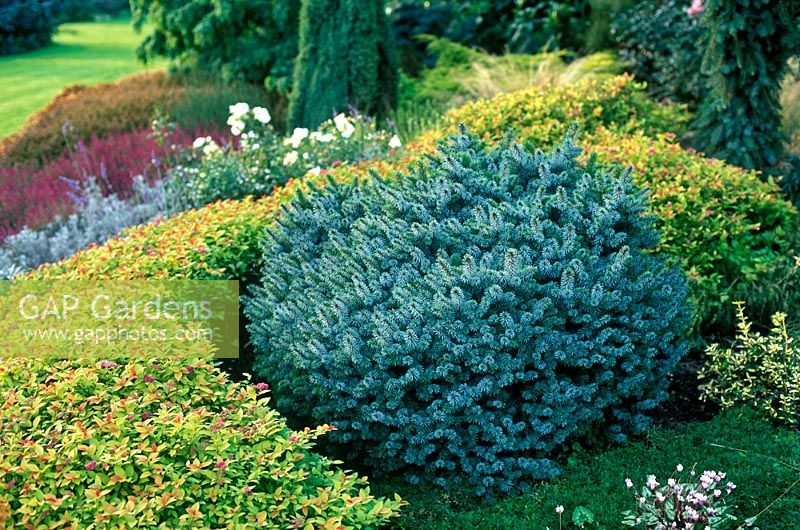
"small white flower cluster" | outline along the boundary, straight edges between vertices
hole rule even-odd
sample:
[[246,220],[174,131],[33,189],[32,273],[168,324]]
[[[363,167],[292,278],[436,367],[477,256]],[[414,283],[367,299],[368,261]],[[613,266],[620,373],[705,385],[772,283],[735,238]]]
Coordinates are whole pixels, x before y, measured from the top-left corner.
[[295,128],[288,137],[278,136],[271,124],[272,117],[265,107],[252,107],[243,101],[229,106],[228,124],[237,141],[221,146],[211,137],[199,137],[193,142],[194,153],[185,164],[173,169],[173,188],[181,190],[175,193],[185,198],[189,207],[196,207],[215,200],[236,198],[266,193],[292,179],[321,175],[324,170],[361,160],[399,156],[402,143],[398,136],[377,129],[374,121],[364,116],[350,116],[340,114],[320,125],[318,129]]
[[192,145],[194,149],[201,149],[205,156],[210,156],[221,153],[221,148],[214,140],[210,135],[205,137],[199,137],[195,139]]
[[256,121],[266,126],[271,120],[271,116],[268,110],[263,107],[255,107],[251,110],[249,105],[245,102],[240,102],[229,106],[229,115],[227,123],[230,126],[231,132],[234,136],[239,136],[246,129],[246,120],[250,115]]
[[[624,522],[630,526],[637,526],[662,530],[676,529],[685,530],[715,530],[735,518],[728,513],[728,506],[723,503],[723,490],[719,486],[727,475],[713,470],[704,471],[697,479],[695,469],[690,469],[688,478],[680,479],[685,468],[680,463],[676,468],[676,472],[668,479],[666,485],[662,485],[654,475],[648,475],[646,482],[639,492],[634,491],[637,510],[626,512]],[[724,488],[729,495],[737,486],[729,481]],[[624,482],[628,489],[634,489],[634,483],[627,477]]]
[[341,134],[346,139],[351,137],[355,132],[355,128],[349,118],[343,114],[338,114],[334,119],[334,123],[337,129]]

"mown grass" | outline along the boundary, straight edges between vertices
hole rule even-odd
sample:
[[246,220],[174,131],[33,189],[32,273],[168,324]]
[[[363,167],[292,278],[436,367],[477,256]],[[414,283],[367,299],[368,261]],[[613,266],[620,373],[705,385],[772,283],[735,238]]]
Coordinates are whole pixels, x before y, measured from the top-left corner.
[[46,104],[64,87],[73,84],[89,84],[116,80],[131,73],[143,70],[162,68],[167,63],[161,62],[145,65],[136,60],[135,48],[141,37],[134,32],[127,18],[118,18],[109,21],[63,24],[59,29],[51,45],[32,52],[0,58],[0,90],[3,96],[0,100],[0,138],[5,137],[19,128],[31,114]]
[[564,505],[564,530],[576,528],[569,521],[576,506],[584,506],[594,513],[597,523],[586,527],[594,529],[620,530],[621,512],[633,507],[632,493],[624,487],[624,479],[629,477],[641,486],[651,472],[664,480],[671,475],[679,462],[688,468],[696,463],[698,470],[711,469],[728,472],[727,478],[738,485],[730,502],[738,507],[735,511],[740,523],[746,518],[758,515],[756,526],[764,530],[797,530],[800,511],[800,434],[795,430],[775,427],[746,410],[724,412],[710,421],[692,423],[671,429],[653,429],[645,439],[601,452],[571,449],[564,461],[564,474],[560,479],[536,486],[531,493],[502,500],[493,504],[483,504],[457,494],[446,495],[435,489],[371,479],[375,493],[399,492],[410,503],[401,519],[391,526],[394,530],[424,529],[429,530],[474,529],[487,530],[533,530],[558,529],[558,518],[554,510],[557,505]]

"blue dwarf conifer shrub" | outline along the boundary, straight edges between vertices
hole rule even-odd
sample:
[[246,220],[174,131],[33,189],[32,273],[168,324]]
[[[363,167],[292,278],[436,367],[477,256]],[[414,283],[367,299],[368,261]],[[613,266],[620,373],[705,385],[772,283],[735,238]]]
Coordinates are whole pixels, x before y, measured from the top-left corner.
[[264,276],[245,304],[257,353],[255,370],[273,385],[279,410],[334,424],[339,430],[333,434],[351,456],[379,473],[394,473],[485,496],[522,489],[533,480],[558,475],[553,450],[576,437],[598,429],[619,441],[648,427],[648,414],[665,399],[670,373],[687,348],[685,335],[689,314],[684,277],[651,252],[657,241],[651,218],[645,212],[645,195],[632,184],[629,171],[579,163],[572,133],[550,153],[532,152],[508,139],[493,149],[462,130],[427,160],[390,182],[374,179],[361,185],[333,185],[304,196],[286,208],[264,242]]

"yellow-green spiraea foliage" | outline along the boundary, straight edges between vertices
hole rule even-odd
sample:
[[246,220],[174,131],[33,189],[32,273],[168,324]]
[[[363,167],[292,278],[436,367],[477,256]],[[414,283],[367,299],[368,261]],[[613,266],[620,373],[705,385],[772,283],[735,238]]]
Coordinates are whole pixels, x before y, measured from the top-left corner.
[[102,361],[74,360],[52,361],[0,358],[0,394],[4,403],[0,410],[0,528],[92,528],[117,529],[258,528],[282,530],[289,528],[375,528],[397,514],[404,501],[373,498],[364,478],[336,467],[332,461],[310,450],[316,439],[330,430],[327,425],[293,432],[269,404],[267,384],[234,383],[207,359]]
[[331,435],[377,472],[404,474],[411,482],[422,480],[484,496],[525,488],[533,480],[555,476],[560,472],[550,453],[562,444],[597,427],[617,441],[648,426],[648,414],[665,398],[670,373],[687,348],[684,337],[689,317],[684,277],[649,250],[658,243],[642,192],[633,186],[628,172],[575,161],[580,151],[571,135],[550,154],[529,151],[509,138],[494,150],[464,131],[440,146],[438,154],[391,181],[374,180],[362,185],[340,184],[309,194],[287,207],[265,241],[262,285],[254,290],[245,307],[257,352],[256,371],[275,386],[278,405],[288,412],[324,419],[340,429]]

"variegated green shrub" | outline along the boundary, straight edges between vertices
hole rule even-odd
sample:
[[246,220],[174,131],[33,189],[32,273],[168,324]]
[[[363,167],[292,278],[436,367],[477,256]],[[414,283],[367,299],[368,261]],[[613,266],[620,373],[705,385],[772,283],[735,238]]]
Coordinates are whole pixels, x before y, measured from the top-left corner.
[[751,323],[745,315],[745,305],[737,302],[738,318],[738,333],[735,343],[726,348],[715,343],[707,349],[707,358],[699,377],[705,381],[701,388],[703,398],[719,403],[724,408],[742,405],[749,406],[780,422],[793,426],[800,426],[800,346],[795,338],[787,329],[786,314],[780,313],[773,315],[771,332],[765,335],[753,330]]

